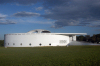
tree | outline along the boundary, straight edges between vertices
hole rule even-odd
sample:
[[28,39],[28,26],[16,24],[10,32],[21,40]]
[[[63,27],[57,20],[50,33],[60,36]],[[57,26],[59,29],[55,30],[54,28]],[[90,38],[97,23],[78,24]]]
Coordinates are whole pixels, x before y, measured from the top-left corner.
[[81,36],[77,36],[77,40],[80,41],[85,41],[85,38],[82,34]]
[[0,40],[0,46],[4,46],[4,40]]
[[96,35],[94,34],[91,38],[91,42],[93,43],[96,42]]
[[84,36],[80,35],[82,36],[77,36],[77,40],[80,41],[85,41],[95,43],[93,42],[99,43],[100,41],[100,34],[96,34],[96,36],[94,33],[94,35],[90,37],[90,35],[86,35]]
[[91,39],[90,35],[85,35],[85,38],[87,42],[90,42],[90,37]]

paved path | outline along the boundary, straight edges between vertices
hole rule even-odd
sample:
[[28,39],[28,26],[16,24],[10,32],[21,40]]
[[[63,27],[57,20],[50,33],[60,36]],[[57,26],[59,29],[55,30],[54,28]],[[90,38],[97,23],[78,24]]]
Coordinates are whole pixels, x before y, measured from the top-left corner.
[[72,43],[71,41],[69,45],[100,45],[100,44],[92,43],[85,42],[79,41],[81,42],[77,41],[72,41]]

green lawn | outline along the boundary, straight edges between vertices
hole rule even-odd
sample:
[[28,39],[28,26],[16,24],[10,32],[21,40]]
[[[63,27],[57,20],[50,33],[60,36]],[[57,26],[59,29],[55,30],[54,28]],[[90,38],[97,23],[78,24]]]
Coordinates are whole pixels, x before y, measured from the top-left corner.
[[17,47],[13,48],[9,47],[8,48],[0,47],[0,66],[100,66],[100,46],[70,46],[68,47],[31,47],[17,48],[19,47],[15,48]]

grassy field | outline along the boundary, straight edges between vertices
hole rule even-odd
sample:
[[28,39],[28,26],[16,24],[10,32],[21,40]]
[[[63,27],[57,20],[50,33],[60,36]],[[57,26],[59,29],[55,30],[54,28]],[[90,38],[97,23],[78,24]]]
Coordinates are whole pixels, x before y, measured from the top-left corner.
[[18,48],[8,48],[0,47],[0,66],[100,66],[100,46],[71,46],[67,47],[32,47],[28,48],[30,47]]

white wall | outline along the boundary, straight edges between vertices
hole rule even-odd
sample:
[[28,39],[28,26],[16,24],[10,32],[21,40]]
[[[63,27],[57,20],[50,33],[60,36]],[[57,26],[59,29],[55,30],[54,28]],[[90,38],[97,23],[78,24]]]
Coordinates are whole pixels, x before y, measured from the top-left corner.
[[69,42],[73,41],[72,40],[72,37],[69,37]]
[[[30,34],[24,33],[22,34],[15,34],[17,35],[13,34],[6,34],[4,38],[5,47],[29,47],[40,46],[39,44],[41,43],[42,45],[41,46],[49,46],[50,43],[52,47],[53,46],[66,46],[69,42],[69,36],[59,35],[52,35],[48,33],[38,33]],[[23,43],[22,44],[22,45],[19,44]],[[31,45],[28,44],[32,43],[31,44]],[[9,42],[9,46],[8,44]],[[13,45],[14,44],[16,45]]]

